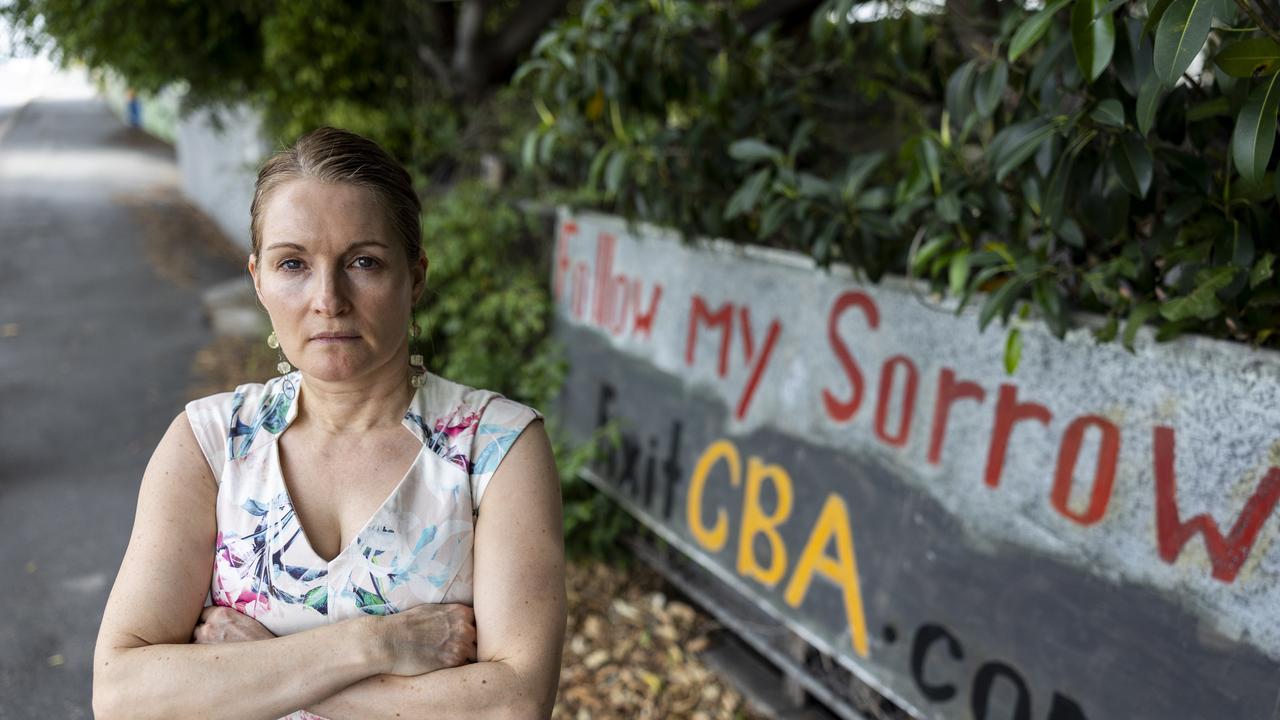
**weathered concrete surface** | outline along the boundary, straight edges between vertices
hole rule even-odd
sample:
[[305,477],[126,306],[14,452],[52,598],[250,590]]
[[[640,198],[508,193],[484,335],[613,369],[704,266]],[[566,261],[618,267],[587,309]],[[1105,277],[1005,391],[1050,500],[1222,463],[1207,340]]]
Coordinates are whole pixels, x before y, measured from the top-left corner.
[[178,166],[181,174],[184,193],[209,216],[214,219],[225,234],[247,251],[250,245],[250,230],[247,210],[252,200],[258,165],[273,149],[263,134],[261,114],[249,105],[238,105],[231,109],[218,111],[200,110],[178,121],[176,145]]
[[153,448],[186,399],[193,357],[209,336],[200,298],[202,288],[244,271],[233,255],[217,250],[207,222],[180,198],[171,148],[121,125],[102,103],[71,82],[72,91],[33,100],[0,143],[0,574],[7,586],[0,633],[0,718],[89,718],[92,650],[105,601],[129,537],[141,474]]
[[563,399],[570,425],[584,435],[609,418],[622,422],[624,445],[596,471],[633,500],[632,509],[703,566],[870,683],[926,717],[1076,717],[1166,718],[1267,717],[1276,705],[1275,681],[1280,675],[1280,551],[1280,523],[1273,516],[1280,494],[1280,354],[1199,338],[1158,345],[1144,331],[1133,355],[1116,345],[1097,346],[1084,330],[1058,341],[1036,322],[1022,323],[1024,359],[1012,377],[1002,369],[1004,334],[998,327],[979,334],[973,307],[960,317],[916,297],[901,279],[867,287],[840,270],[825,274],[793,254],[683,245],[669,233],[600,216],[564,214],[559,227],[555,276],[560,336],[570,348],[572,371]]

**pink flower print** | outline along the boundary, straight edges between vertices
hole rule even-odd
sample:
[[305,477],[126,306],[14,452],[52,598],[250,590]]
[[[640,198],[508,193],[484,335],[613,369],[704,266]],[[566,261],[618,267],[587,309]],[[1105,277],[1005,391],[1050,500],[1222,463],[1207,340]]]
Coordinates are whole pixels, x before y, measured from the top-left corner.
[[[268,596],[264,593],[256,593],[249,591],[241,591],[240,595],[232,605],[235,609],[251,617],[256,617],[259,611],[266,613],[270,610],[270,601]],[[248,608],[253,605],[253,612]]]
[[222,532],[218,530],[215,546],[217,555],[230,567],[235,568],[240,568],[244,562],[243,558],[232,551],[229,545],[224,540]]
[[451,441],[456,438],[466,430],[472,426],[479,417],[479,413],[471,413],[454,422],[448,422],[454,418],[447,420],[443,418],[437,421],[434,429],[437,434],[443,432]]
[[[257,593],[247,590],[241,590],[238,596],[232,601],[231,593],[226,591],[224,587],[219,587],[219,592],[215,597],[215,604],[227,607],[231,607],[240,612],[251,617],[257,617],[259,611],[264,613],[270,610],[270,599],[265,593]],[[253,611],[249,610],[252,606]]]

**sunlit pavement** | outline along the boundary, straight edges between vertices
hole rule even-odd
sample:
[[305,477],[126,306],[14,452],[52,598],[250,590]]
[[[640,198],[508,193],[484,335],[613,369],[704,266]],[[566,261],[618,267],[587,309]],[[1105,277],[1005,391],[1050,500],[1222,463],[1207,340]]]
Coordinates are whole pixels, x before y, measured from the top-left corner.
[[208,239],[190,226],[190,209],[180,198],[172,148],[140,131],[123,126],[82,76],[12,60],[0,63],[0,575],[7,584],[0,623],[0,718],[90,718],[92,652],[102,611],[129,537],[141,474],[152,449],[184,403],[191,381],[191,360],[209,336],[199,300],[201,288],[242,272],[242,268],[207,249]]

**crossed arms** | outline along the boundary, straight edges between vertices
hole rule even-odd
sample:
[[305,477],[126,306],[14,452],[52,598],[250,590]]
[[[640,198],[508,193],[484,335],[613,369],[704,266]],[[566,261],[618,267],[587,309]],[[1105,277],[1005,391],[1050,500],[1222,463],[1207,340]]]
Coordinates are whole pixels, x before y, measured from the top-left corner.
[[174,420],[144,473],[132,535],[105,610],[94,656],[93,710],[99,719],[180,717],[276,720],[302,707],[331,720],[398,718],[533,718],[550,716],[557,686],[566,610],[559,480],[542,423],[534,420],[521,434],[488,484],[474,538],[474,610],[478,662],[416,675],[393,675],[408,649],[388,635],[396,616],[356,618],[278,638],[219,644],[189,643],[211,579],[217,485],[183,412]]

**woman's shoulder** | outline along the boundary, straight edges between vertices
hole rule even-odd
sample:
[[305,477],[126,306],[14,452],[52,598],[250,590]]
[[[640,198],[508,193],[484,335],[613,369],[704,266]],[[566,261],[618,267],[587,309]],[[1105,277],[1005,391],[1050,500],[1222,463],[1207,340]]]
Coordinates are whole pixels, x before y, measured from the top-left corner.
[[264,381],[239,384],[235,389],[205,396],[188,402],[185,407],[187,417],[197,438],[211,442],[225,439],[229,460],[246,453],[260,429],[277,435],[289,421],[297,397],[299,379],[296,371]]
[[233,414],[244,420],[246,416],[257,415],[255,411],[268,408],[282,400],[292,401],[297,395],[298,380],[295,372],[275,377],[263,382],[251,382],[238,385],[233,389],[208,395],[190,401],[185,405],[189,416],[193,410],[203,418],[214,416],[229,423]]
[[541,418],[541,413],[533,407],[509,398],[497,391],[468,385],[428,372],[428,381],[425,386],[426,394],[424,410],[437,417],[473,417],[487,422],[502,415],[528,413]]
[[491,470],[517,435],[532,421],[543,417],[542,413],[533,407],[506,397],[497,391],[470,386],[429,373],[419,408],[409,416],[421,428],[426,444],[447,459],[472,473]]
[[423,394],[425,417],[412,417],[422,430],[425,444],[447,461],[459,467],[469,474],[473,513],[478,513],[482,497],[489,481],[516,440],[533,421],[543,418],[543,414],[534,407],[508,398],[496,391],[469,386],[430,373]]

